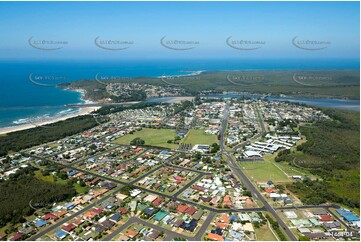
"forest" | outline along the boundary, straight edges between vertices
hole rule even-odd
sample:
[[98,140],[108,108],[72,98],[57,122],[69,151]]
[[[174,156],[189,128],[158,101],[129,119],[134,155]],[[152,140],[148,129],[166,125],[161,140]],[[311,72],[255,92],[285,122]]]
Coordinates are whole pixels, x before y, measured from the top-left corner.
[[[234,91],[267,94],[272,93],[272,95],[291,95],[295,97],[324,97],[359,99],[360,95],[360,87],[359,83],[360,77],[359,71],[355,70],[255,70],[250,70],[246,71],[207,71],[197,75],[197,81],[191,78],[182,80],[182,86],[188,94],[196,95],[203,91],[212,92]],[[80,80],[69,83],[64,83],[58,86],[63,88],[78,89],[86,90],[86,97],[92,100],[103,100],[109,98],[114,99],[116,96],[110,96],[106,90],[106,86],[98,81],[94,80]],[[164,83],[161,78],[151,77],[136,77],[116,80],[112,80],[112,83],[133,83],[146,84],[158,86],[164,86],[169,84]],[[142,100],[140,96],[137,94],[127,100]],[[304,77],[301,85],[295,78],[296,73],[298,78]],[[328,77],[324,80],[320,79],[315,80],[315,77]]]
[[290,190],[300,196],[301,200],[307,204],[318,204],[330,201],[343,204],[352,208],[359,208],[360,186],[360,168],[360,152],[359,147],[360,143],[359,118],[359,112],[323,108],[322,110],[333,120],[319,121],[314,124],[300,127],[300,132],[306,136],[307,142],[297,147],[297,151],[287,152],[279,152],[276,161],[287,161],[291,165],[311,171],[313,174],[317,175],[322,179],[314,180],[306,179],[302,182],[297,182],[287,186]]
[[79,133],[94,127],[98,124],[94,118],[90,115],[84,115],[51,124],[49,124],[44,127],[37,127],[20,131],[9,133],[5,135],[0,135],[0,156],[5,155],[12,151],[14,152],[34,146],[48,142],[60,139],[74,134]]
[[20,222],[24,222],[26,220],[22,216],[29,216],[35,212],[34,207],[37,208],[36,204],[41,204],[42,208],[47,204],[51,206],[54,202],[60,202],[70,198],[76,195],[76,191],[71,181],[63,185],[43,181],[35,178],[34,173],[37,169],[30,166],[27,168],[20,169],[17,173],[10,176],[10,179],[6,180],[0,180],[0,189],[1,193],[0,200],[0,227],[4,226],[9,222],[13,225]]
[[[0,135],[0,156],[6,155],[10,152],[14,152],[18,151],[38,145],[57,140],[85,131],[94,127],[98,125],[97,121],[96,121],[92,115],[83,115],[54,123],[46,125],[43,127],[35,127],[30,129],[9,133],[5,135]],[[110,106],[105,106],[95,112],[95,113],[100,115],[104,115],[125,110],[126,109],[139,109],[151,106],[158,105],[155,103],[139,103],[129,106],[122,106],[118,107]],[[104,122],[107,120],[98,120],[98,122]]]

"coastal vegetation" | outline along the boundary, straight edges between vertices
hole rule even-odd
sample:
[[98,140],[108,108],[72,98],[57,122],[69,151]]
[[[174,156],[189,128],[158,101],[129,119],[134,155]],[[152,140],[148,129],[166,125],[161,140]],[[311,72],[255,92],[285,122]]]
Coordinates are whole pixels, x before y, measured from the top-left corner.
[[75,134],[79,133],[94,127],[98,124],[94,118],[90,115],[83,115],[54,123],[46,125],[43,127],[37,127],[29,129],[9,133],[0,137],[0,156],[8,154],[10,152],[14,152],[34,146],[56,140]]
[[[355,70],[258,70],[256,71],[207,71],[197,75],[196,81],[192,78],[180,78],[176,79],[179,83],[173,81],[174,87],[180,87],[185,89],[188,94],[196,95],[204,91],[220,93],[224,91],[243,92],[278,95],[282,94],[297,97],[329,97],[338,98],[359,99],[360,88],[359,84],[360,76],[359,71]],[[136,92],[126,100],[113,97],[106,91],[106,83],[132,83],[147,84],[157,86],[169,86],[169,83],[165,82],[160,78],[150,77],[138,77],[132,78],[115,79],[101,83],[95,80],[81,80],[74,82],[61,84],[59,87],[73,89],[82,89],[86,91],[86,98],[96,101],[96,100],[115,99],[112,101],[135,101],[144,100],[144,96]]]
[[[10,176],[10,179],[6,180],[0,180],[0,188],[1,192],[0,201],[0,226],[2,227],[9,223],[13,225],[25,221],[24,216],[29,216],[35,212],[34,208],[42,208],[51,207],[53,203],[63,201],[76,195],[76,190],[73,185],[73,181],[69,180],[63,180],[66,181],[62,183],[45,181],[41,179],[38,179],[34,172],[37,172],[36,168],[29,166],[28,168],[22,169]],[[61,180],[62,172],[58,171],[59,177],[57,178]]]
[[[94,127],[98,125],[98,122],[106,122],[106,120],[95,120],[92,115],[84,115],[76,117],[70,118],[66,120],[46,125],[43,127],[36,127],[29,129],[9,133],[5,135],[0,136],[0,156],[5,155],[12,152],[15,152],[38,145],[57,140],[85,131]],[[155,103],[139,103],[134,105],[117,107],[111,106],[107,106],[103,107],[94,113],[101,115],[106,115],[112,113],[117,112],[128,109],[140,109],[151,106],[158,105]]]
[[277,160],[287,161],[291,165],[308,170],[312,173],[322,178],[314,180],[309,179],[291,184],[287,186],[290,190],[299,196],[304,203],[309,204],[318,204],[330,201],[343,204],[352,208],[359,208],[360,186],[360,153],[359,149],[360,143],[359,138],[360,134],[359,127],[359,112],[330,109],[323,108],[323,112],[331,117],[332,120],[319,121],[310,126],[300,126],[300,132],[306,136],[307,141],[299,146],[296,151],[279,153]]

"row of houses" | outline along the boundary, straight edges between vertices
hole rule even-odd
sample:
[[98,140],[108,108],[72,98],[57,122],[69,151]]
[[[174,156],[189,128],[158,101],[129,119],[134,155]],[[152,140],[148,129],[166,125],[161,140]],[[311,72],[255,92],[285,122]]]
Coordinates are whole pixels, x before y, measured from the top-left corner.
[[212,228],[207,235],[206,238],[210,240],[217,241],[224,241],[226,240],[233,241],[254,240],[254,234],[255,230],[252,223],[258,222],[257,223],[261,222],[264,218],[257,213],[253,212],[251,213],[240,213],[222,214],[219,216],[217,216],[212,224]]
[[[342,224],[327,211],[320,208],[321,209],[306,210],[302,210],[297,213],[294,211],[289,210],[284,212],[284,214],[289,221],[289,226],[292,228],[296,228],[299,233],[303,236],[307,237],[311,240],[327,239],[331,239],[336,238],[335,235],[345,230]],[[301,216],[297,215],[301,213]]]

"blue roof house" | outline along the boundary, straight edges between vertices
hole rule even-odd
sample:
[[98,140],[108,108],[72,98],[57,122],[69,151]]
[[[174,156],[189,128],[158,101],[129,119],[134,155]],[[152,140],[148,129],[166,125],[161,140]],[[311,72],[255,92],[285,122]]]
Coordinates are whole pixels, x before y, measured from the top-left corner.
[[55,233],[55,237],[60,240],[64,239],[68,234],[64,231],[60,229],[57,229]]
[[47,222],[41,219],[40,218],[37,222],[36,220],[36,226],[41,227],[47,224]]

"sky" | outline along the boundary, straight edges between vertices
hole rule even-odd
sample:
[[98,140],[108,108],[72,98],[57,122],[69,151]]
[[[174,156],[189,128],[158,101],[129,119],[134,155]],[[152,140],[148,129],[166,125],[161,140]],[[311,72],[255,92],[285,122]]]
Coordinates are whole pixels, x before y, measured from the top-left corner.
[[[0,59],[108,59],[197,58],[359,58],[360,48],[360,10],[359,2],[0,2]],[[189,41],[185,44],[173,44],[173,40]],[[240,44],[236,41],[251,41],[251,44]],[[43,40],[62,43],[44,44]],[[305,41],[316,41],[315,44],[307,45]],[[107,40],[122,42],[108,44]],[[311,47],[311,51],[303,48]],[[55,50],[47,49],[59,48]]]

